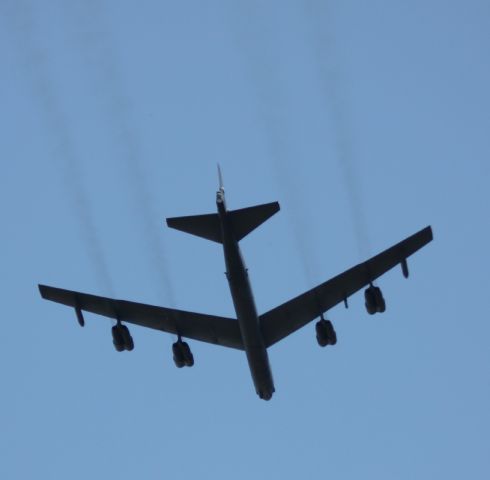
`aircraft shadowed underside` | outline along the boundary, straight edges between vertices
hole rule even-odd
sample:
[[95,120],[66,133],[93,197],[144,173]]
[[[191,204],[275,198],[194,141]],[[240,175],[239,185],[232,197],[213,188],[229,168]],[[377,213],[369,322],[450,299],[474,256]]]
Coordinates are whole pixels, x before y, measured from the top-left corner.
[[280,207],[276,202],[230,211],[226,209],[224,189],[220,178],[220,187],[216,195],[217,213],[211,214],[170,218],[166,220],[169,227],[219,243],[223,246],[227,278],[236,313],[236,319],[196,313],[97,296],[43,285],[39,285],[41,296],[45,299],[73,307],[80,325],[84,325],[83,310],[111,318],[118,322],[112,328],[113,343],[117,351],[130,350],[134,348],[133,340],[124,322],[154,329],[177,335],[178,339],[172,346],[174,361],[178,368],[194,365],[194,359],[188,344],[181,339],[188,338],[245,351],[256,391],[260,398],[267,400],[271,398],[275,390],[268,358],[267,348],[304,326],[316,318],[316,337],[320,346],[335,345],[337,338],[332,323],[324,318],[325,312],[343,301],[347,307],[348,298],[364,287],[365,305],[369,314],[385,312],[385,302],[380,288],[372,284],[376,279],[394,267],[400,264],[404,276],[408,277],[407,258],[433,239],[431,227],[427,227],[368,260],[359,264],[287,302],[261,315],[257,314],[256,308],[247,272],[240,252],[239,241],[277,212]]

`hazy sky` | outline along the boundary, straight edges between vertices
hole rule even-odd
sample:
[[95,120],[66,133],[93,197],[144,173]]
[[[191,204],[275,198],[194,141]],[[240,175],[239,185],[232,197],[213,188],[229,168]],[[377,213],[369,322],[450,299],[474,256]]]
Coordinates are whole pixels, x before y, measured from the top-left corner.
[[[355,1],[122,1],[0,0],[0,134],[2,243],[0,248],[2,321],[0,428],[0,479],[172,478],[257,479],[489,479],[490,467],[489,181],[490,177],[490,5],[488,1],[397,0]],[[436,240],[409,260],[411,276],[407,282],[397,268],[379,281],[387,302],[387,313],[370,317],[365,311],[361,292],[351,299],[349,311],[338,305],[328,314],[337,329],[338,345],[321,349],[316,343],[313,323],[269,350],[277,392],[269,403],[257,399],[244,353],[190,341],[197,364],[191,369],[176,370],[171,357],[172,336],[133,326],[134,352],[117,353],[112,345],[109,320],[87,314],[85,330],[79,328],[73,310],[40,299],[38,283],[141,302],[234,317],[219,245],[166,228],[164,217],[214,212],[218,161],[222,167],[230,209],[278,200],[282,211],[241,242],[259,312],[264,312],[431,224]]]

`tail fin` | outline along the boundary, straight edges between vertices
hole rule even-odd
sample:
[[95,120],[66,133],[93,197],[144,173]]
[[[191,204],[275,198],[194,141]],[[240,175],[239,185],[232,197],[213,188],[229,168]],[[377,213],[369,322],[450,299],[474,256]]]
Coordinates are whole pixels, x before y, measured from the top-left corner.
[[218,170],[219,188],[219,190],[224,192],[224,185],[223,178],[220,165],[219,166],[219,162],[217,165]]
[[[169,218],[166,220],[168,227],[172,228],[222,244],[222,235],[219,214],[207,214],[202,215]],[[273,203],[264,204],[227,212],[228,216],[231,220],[232,227],[237,241],[239,241],[273,215],[279,211],[280,207],[278,202],[271,202]]]
[[231,218],[236,240],[239,241],[263,223],[280,210],[279,202],[271,202],[273,203],[264,204],[245,208],[228,212],[228,214]]

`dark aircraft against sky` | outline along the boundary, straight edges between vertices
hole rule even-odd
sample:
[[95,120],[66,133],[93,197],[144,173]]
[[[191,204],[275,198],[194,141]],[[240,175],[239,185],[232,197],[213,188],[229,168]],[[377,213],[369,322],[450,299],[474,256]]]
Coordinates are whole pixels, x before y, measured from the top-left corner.
[[430,225],[390,248],[277,307],[261,315],[257,312],[247,271],[240,252],[239,241],[281,209],[276,202],[230,211],[226,207],[224,191],[220,173],[220,186],[216,195],[217,213],[202,215],[168,218],[166,223],[169,227],[219,243],[223,246],[227,278],[236,313],[236,319],[196,313],[92,295],[43,285],[39,285],[41,296],[45,299],[73,307],[80,325],[84,326],[83,310],[111,318],[118,322],[112,328],[113,345],[117,351],[133,350],[134,343],[127,327],[123,322],[139,325],[177,335],[178,339],[172,346],[173,358],[177,367],[191,367],[195,362],[188,344],[183,338],[192,339],[245,351],[256,392],[261,399],[270,400],[275,390],[267,349],[287,336],[317,318],[316,335],[319,346],[336,345],[337,339],[333,324],[323,316],[329,309],[342,302],[347,306],[349,297],[364,287],[365,307],[369,314],[385,312],[386,305],[380,288],[373,283],[376,279],[394,267],[400,264],[404,277],[409,277],[407,258],[433,239]]

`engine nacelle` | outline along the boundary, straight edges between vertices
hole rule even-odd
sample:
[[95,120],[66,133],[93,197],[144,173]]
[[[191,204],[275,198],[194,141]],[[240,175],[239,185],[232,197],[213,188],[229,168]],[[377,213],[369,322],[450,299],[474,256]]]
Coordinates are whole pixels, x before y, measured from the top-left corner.
[[316,332],[316,338],[319,345],[319,346],[324,347],[328,345],[328,332],[327,332],[324,324],[327,323],[323,320],[318,321],[315,326]]
[[335,345],[337,341],[336,333],[331,322],[322,318],[321,320],[317,322],[315,327],[316,331],[316,338],[319,346],[324,347],[328,345]]
[[123,341],[125,350],[130,351],[134,350],[134,342],[132,336],[131,337],[128,327],[125,325],[121,324],[120,323],[119,328]]
[[179,369],[185,366],[192,367],[194,364],[194,358],[189,346],[187,343],[182,341],[183,340],[179,340],[172,345],[173,359],[175,364]]
[[115,349],[119,352],[124,350],[131,351],[134,349],[134,342],[128,330],[127,326],[126,326],[119,323],[112,327],[112,332],[113,342]]
[[120,331],[118,327],[118,325],[114,325],[111,330],[113,341],[114,346],[116,350],[116,351],[121,352],[125,349],[124,345],[124,341]]
[[380,288],[372,285],[366,289],[364,293],[365,297],[365,305],[366,309],[369,314],[380,313],[384,312],[386,308],[386,304],[384,299]]
[[186,342],[182,342],[181,346],[185,362],[186,367],[192,367],[194,364],[194,358],[189,346]]

